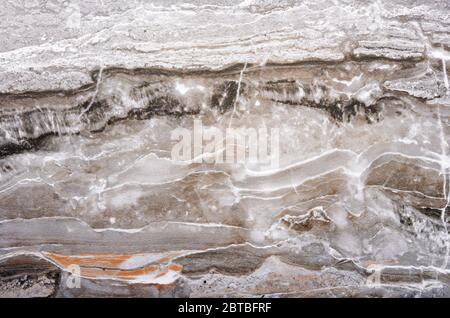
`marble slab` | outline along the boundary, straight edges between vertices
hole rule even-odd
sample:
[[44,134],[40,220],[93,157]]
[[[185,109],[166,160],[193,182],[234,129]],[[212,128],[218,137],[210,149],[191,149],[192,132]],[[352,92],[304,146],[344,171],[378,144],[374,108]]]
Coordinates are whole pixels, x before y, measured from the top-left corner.
[[449,233],[450,196],[450,3],[446,0],[334,0],[185,0],[15,1],[3,0],[0,10],[0,236],[0,297],[450,297]]

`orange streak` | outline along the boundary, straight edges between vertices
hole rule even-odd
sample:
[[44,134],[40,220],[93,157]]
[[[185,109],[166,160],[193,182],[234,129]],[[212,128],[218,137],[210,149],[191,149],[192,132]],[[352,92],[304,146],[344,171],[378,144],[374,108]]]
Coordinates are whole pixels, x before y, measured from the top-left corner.
[[[82,254],[74,256],[68,256],[47,252],[43,254],[64,269],[66,269],[74,265],[78,265],[80,268],[80,276],[88,278],[106,278],[128,280],[133,280],[143,275],[155,274],[155,278],[164,276],[170,271],[181,272],[182,266],[177,264],[159,265],[149,265],[142,268],[132,269],[120,269],[120,265],[125,261],[138,254],[132,254],[128,255],[124,254]],[[159,263],[167,263],[171,259],[169,255],[159,259]]]
[[85,254],[82,256],[68,256],[60,255],[52,253],[45,253],[48,257],[62,266],[67,267],[71,265],[87,266],[98,267],[106,267],[117,268],[120,264],[129,259],[133,255],[125,255],[103,254],[93,254],[89,255]]

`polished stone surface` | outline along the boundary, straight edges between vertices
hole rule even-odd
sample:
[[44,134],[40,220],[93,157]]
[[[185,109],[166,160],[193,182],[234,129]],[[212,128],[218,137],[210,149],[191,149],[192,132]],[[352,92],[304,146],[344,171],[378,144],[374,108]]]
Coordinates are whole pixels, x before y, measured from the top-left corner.
[[[353,1],[225,0],[7,1],[0,9],[0,248],[0,297],[227,297],[450,297],[449,232],[450,194],[450,4],[446,1],[405,0]],[[191,132],[197,122],[224,132],[227,128],[279,129],[278,165],[269,167],[256,162],[176,161],[171,155],[176,142],[170,134],[180,128]]]

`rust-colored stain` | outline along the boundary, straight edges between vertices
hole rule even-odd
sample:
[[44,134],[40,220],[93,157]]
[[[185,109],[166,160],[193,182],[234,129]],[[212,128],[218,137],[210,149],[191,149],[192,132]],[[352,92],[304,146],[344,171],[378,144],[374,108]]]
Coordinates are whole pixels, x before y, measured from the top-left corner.
[[129,259],[133,255],[124,255],[116,254],[118,255],[110,254],[84,254],[76,256],[68,256],[51,253],[45,253],[45,255],[63,267],[67,267],[71,265],[74,265],[90,267],[115,268],[118,268],[120,264]]
[[182,271],[182,266],[173,263],[169,263],[172,258],[178,254],[168,255],[158,259],[150,264],[142,267],[134,268],[123,268],[124,262],[136,256],[141,256],[141,254],[109,254],[101,253],[97,254],[63,255],[48,252],[44,252],[44,256],[66,270],[70,270],[73,265],[79,266],[79,275],[86,278],[99,279],[118,279],[128,281],[135,281],[153,283],[160,285],[165,285],[164,276],[168,275],[167,284],[172,283],[171,278]]
[[171,264],[167,267],[171,270],[181,272],[182,268],[182,266],[177,264]]

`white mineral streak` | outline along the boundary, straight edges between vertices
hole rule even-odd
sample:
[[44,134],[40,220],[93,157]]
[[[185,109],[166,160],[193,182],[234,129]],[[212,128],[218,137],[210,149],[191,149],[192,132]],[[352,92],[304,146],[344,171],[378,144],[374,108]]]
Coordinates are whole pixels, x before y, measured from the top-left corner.
[[[355,1],[221,0],[156,0],[50,1],[20,2],[4,0],[0,9],[0,242],[0,297],[77,297],[81,296],[198,297],[227,296],[308,297],[334,296],[405,297],[450,296],[449,239],[450,183],[450,94],[448,72],[450,56],[450,7],[448,1],[404,0]],[[188,160],[174,159],[172,154],[179,141],[171,137],[177,131],[190,136]],[[251,154],[254,144],[271,145],[257,150],[259,161],[227,161],[226,154]],[[233,140],[231,149],[226,129],[245,129],[250,145]],[[269,166],[262,159],[278,158],[279,165]],[[203,129],[199,135],[193,131],[199,121]],[[81,285],[72,287],[73,275]]]

